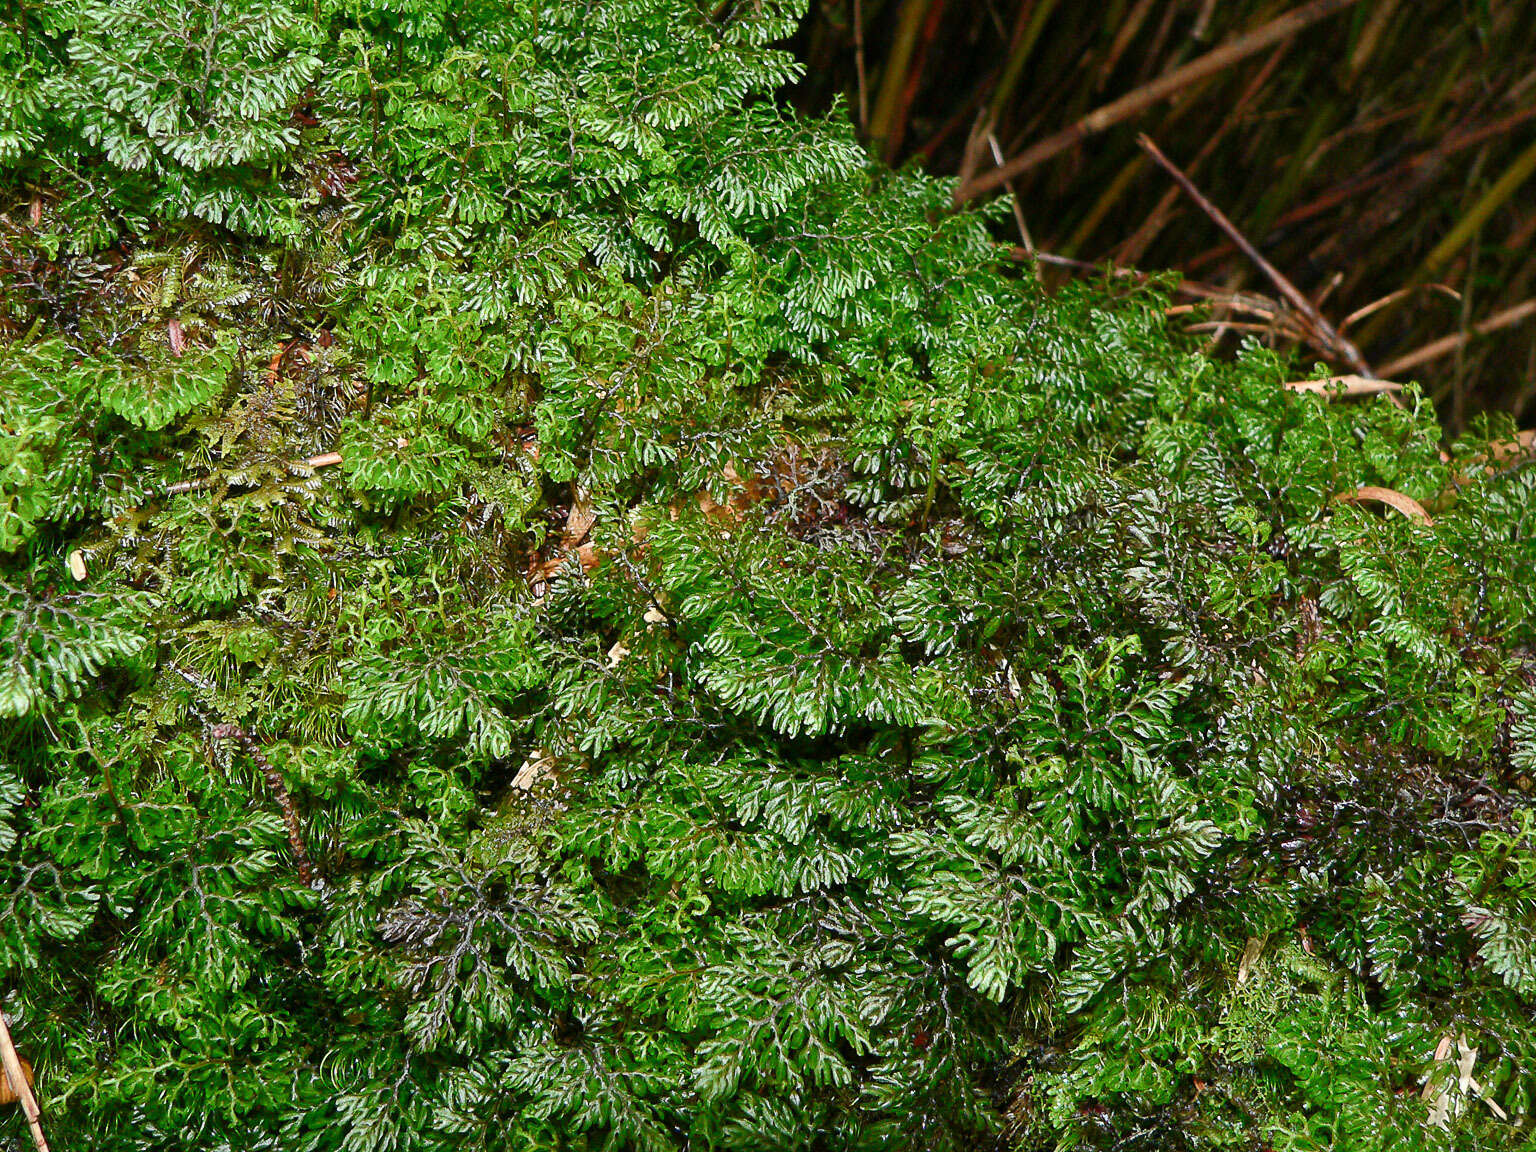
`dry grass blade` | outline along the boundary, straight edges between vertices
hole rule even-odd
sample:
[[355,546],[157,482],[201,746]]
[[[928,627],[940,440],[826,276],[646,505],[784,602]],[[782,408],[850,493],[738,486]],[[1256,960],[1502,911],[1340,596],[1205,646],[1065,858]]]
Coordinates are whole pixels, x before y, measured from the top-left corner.
[[1178,69],[1157,78],[1122,97],[1091,112],[1065,129],[1039,141],[1003,166],[961,183],[953,197],[956,206],[991,192],[1022,173],[1064,151],[1089,136],[1130,119],[1153,104],[1268,47],[1333,14],[1355,4],[1359,0],[1313,0],[1217,48]]
[[49,1147],[40,1126],[40,1110],[25,1069],[13,1042],[4,1013],[0,1010],[0,1061],[3,1065],[6,1079],[12,1093],[20,1103],[37,1152],[48,1152]]
[[926,24],[932,0],[907,0],[901,8],[895,39],[887,59],[869,125],[870,137],[887,161],[891,160],[899,143],[893,138],[914,55],[918,50],[920,38]]
[[1410,519],[1425,526],[1433,525],[1433,520],[1420,503],[1402,493],[1384,487],[1367,485],[1362,486],[1351,492],[1339,493],[1333,498],[1337,501],[1355,503],[1374,501],[1386,504]]
[[1404,387],[1399,383],[1350,374],[1329,377],[1322,379],[1288,382],[1282,386],[1292,391],[1322,394],[1329,397],[1352,397],[1399,391]]
[[1425,258],[1413,279],[1417,281],[1429,278],[1470,242],[1495,211],[1511,198],[1524,182],[1536,173],[1536,143],[1533,143],[1515,159],[1499,178]]
[[1339,327],[1342,332],[1380,309],[1391,305],[1411,294],[1420,291],[1437,291],[1458,302],[1463,298],[1460,293],[1446,284],[1435,283],[1412,285],[1399,289],[1365,305],[1349,315],[1340,323]]
[[[1273,222],[1276,229],[1301,223],[1319,216],[1351,199],[1386,186],[1391,187],[1443,165],[1456,153],[1507,134],[1509,130],[1536,116],[1536,105],[1476,129],[1453,134],[1437,142],[1434,147],[1398,163],[1385,171],[1351,178],[1307,203],[1285,212]],[[1237,247],[1230,243],[1224,243],[1181,262],[1187,271],[1193,272],[1230,254]]]
[[1395,376],[1419,365],[1453,353],[1475,336],[1485,335],[1520,322],[1536,313],[1536,297],[1498,313],[1464,331],[1440,339],[1391,361],[1381,367],[1380,372],[1385,376]]
[[[1246,109],[1258,94],[1263,91],[1293,42],[1287,40],[1281,42],[1249,84],[1215,133],[1211,134],[1201,146],[1191,164],[1192,170],[1202,164],[1216,149],[1241,119]],[[1141,226],[1119,247],[1116,258],[1119,262],[1133,264],[1139,261],[1154,238],[1166,224],[1178,196],[1178,189],[1168,189]]]
[[1315,332],[1314,343],[1325,353],[1342,358],[1361,375],[1372,376],[1371,371],[1357,348],[1333,329],[1312,304],[1282,273],[1266,260],[1219,209],[1206,198],[1186,175],[1164,155],[1146,134],[1140,134],[1137,142],[1181,187],[1212,220],[1266,275],[1291,305],[1309,321]]

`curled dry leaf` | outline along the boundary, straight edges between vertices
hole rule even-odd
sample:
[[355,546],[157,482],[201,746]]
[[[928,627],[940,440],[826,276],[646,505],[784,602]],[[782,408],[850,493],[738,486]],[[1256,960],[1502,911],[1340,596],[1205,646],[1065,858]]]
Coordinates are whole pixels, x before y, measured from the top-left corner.
[[540,780],[553,775],[556,762],[554,756],[544,749],[535,747],[529,754],[511,782],[511,788],[529,792]]
[[1263,949],[1268,938],[1268,934],[1251,938],[1247,939],[1240,961],[1236,981],[1239,987],[1243,986],[1251,978],[1253,967],[1261,956]]
[[1458,1076],[1458,1086],[1463,1093],[1467,1092],[1471,1086],[1473,1070],[1480,1050],[1470,1046],[1464,1033],[1457,1039],[1457,1046],[1459,1055],[1457,1068]]
[[1514,463],[1530,454],[1536,447],[1536,429],[1518,431],[1512,440],[1500,442],[1492,446],[1492,458],[1499,463]]
[[[565,552],[541,563],[536,563],[530,575],[530,581],[535,585],[545,583],[566,564],[570,552]],[[584,571],[590,571],[601,562],[602,556],[591,544],[583,544],[575,549],[575,554]]]
[[1340,493],[1333,498],[1338,501],[1356,503],[1375,501],[1387,504],[1410,519],[1426,526],[1432,525],[1434,521],[1420,503],[1405,494],[1380,486],[1366,485],[1358,488],[1352,492]]
[[578,545],[586,538],[595,522],[596,512],[589,494],[577,487],[562,538],[562,549],[569,549]]

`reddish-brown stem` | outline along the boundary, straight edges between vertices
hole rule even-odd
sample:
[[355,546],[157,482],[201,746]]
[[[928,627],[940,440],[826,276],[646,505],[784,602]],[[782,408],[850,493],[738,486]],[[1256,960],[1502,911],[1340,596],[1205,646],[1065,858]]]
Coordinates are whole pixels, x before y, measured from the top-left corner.
[[290,847],[296,862],[300,879],[306,884],[312,883],[313,871],[302,836],[302,827],[296,806],[282,776],[266,757],[259,744],[239,725],[232,723],[222,723],[211,726],[210,734],[214,739],[232,741],[238,744],[260,771],[274,795],[282,812]]

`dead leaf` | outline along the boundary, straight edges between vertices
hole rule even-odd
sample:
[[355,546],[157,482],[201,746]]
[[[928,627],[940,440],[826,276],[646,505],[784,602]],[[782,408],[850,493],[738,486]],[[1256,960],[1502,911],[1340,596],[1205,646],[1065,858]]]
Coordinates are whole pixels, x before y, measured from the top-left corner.
[[1428,1122],[1430,1126],[1444,1128],[1449,1127],[1450,1107],[1449,1083],[1442,1086],[1432,1105]]
[[577,546],[585,540],[595,522],[596,512],[589,495],[582,489],[576,488],[562,537],[562,548],[567,549]]
[[511,788],[529,792],[541,779],[552,776],[557,761],[546,749],[536,748],[530,752],[511,782]]
[[1258,962],[1268,938],[1268,933],[1261,936],[1251,937],[1246,942],[1240,961],[1237,976],[1237,984],[1240,988],[1251,978],[1253,966]]
[[[0,1074],[0,1106],[18,1103],[19,1097],[11,1085],[8,1075]],[[35,1083],[33,1069],[31,1064],[25,1057],[19,1057],[19,1065],[24,1075],[25,1081],[29,1087]]]
[[1530,453],[1536,445],[1536,429],[1518,431],[1512,440],[1494,444],[1492,454],[1495,461],[1500,463],[1525,456]]
[[1471,1088],[1495,1115],[1500,1121],[1508,1121],[1508,1115],[1497,1102],[1487,1095],[1486,1089],[1474,1078],[1470,1083]]
[[[533,584],[545,583],[566,564],[569,554],[554,557],[538,565],[534,568],[530,578]],[[590,571],[601,562],[602,556],[591,544],[583,544],[575,549],[575,554],[583,570]]]
[[1463,1094],[1467,1093],[1472,1083],[1472,1073],[1478,1054],[1478,1049],[1469,1047],[1464,1034],[1457,1039],[1457,1046],[1459,1051],[1458,1070],[1458,1087]]
[[1421,504],[1412,498],[1394,490],[1378,486],[1368,485],[1357,488],[1354,492],[1340,493],[1333,496],[1336,501],[1356,503],[1367,501],[1376,501],[1387,504],[1410,519],[1426,526],[1433,525],[1433,520]]
[[1286,382],[1283,387],[1292,391],[1322,394],[1331,397],[1351,397],[1401,391],[1404,385],[1391,381],[1374,379],[1354,374],[1347,374],[1312,380]]

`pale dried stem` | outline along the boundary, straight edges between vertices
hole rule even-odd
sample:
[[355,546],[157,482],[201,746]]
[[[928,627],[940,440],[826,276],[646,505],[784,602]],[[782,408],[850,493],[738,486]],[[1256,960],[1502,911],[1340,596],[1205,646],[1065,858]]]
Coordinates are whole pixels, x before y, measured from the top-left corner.
[[1456,352],[1474,337],[1488,334],[1520,322],[1536,313],[1536,297],[1498,313],[1462,331],[1435,341],[1389,362],[1380,368],[1382,376],[1395,376],[1419,365]]
[[0,1060],[3,1064],[5,1074],[14,1095],[20,1103],[37,1152],[49,1152],[49,1146],[41,1128],[39,1107],[31,1086],[28,1082],[8,1027],[3,1011],[0,1011]]

